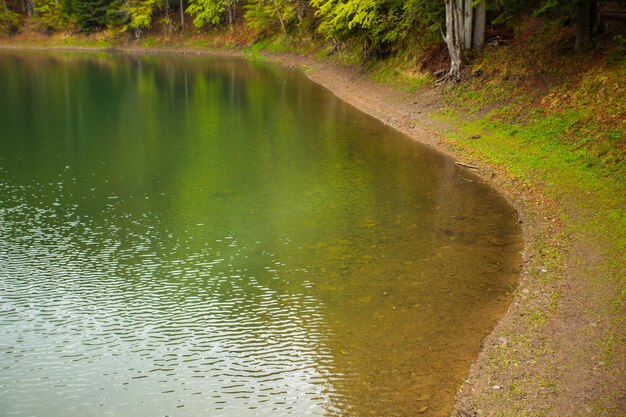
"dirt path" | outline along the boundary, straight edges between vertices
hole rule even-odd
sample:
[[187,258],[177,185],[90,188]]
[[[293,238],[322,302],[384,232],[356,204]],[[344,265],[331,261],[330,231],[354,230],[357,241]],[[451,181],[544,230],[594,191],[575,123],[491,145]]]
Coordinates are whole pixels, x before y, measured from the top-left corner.
[[[483,179],[503,193],[518,210],[526,244],[523,256],[523,271],[515,300],[504,317],[483,343],[483,348],[457,395],[454,416],[626,416],[626,345],[623,297],[620,293],[626,273],[624,257],[603,243],[603,237],[594,235],[593,227],[571,227],[583,224],[593,213],[587,213],[576,202],[582,197],[565,195],[557,202],[546,199],[538,187],[526,185],[508,173],[505,167],[488,165],[475,149],[457,144],[446,135],[456,127],[445,125],[428,115],[443,108],[442,93],[432,88],[409,94],[373,83],[369,77],[355,69],[292,54],[275,54],[267,57],[285,66],[301,69],[311,79],[352,105],[415,139],[459,160],[479,167]],[[209,51],[200,49],[164,50],[126,49],[131,52],[203,53],[242,56],[240,52]],[[569,224],[565,226],[558,220],[568,215]]]

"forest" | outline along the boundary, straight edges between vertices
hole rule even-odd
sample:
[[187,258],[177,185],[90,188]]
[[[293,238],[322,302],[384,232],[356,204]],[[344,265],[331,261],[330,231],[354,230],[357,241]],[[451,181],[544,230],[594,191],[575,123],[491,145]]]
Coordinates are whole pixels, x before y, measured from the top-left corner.
[[[171,33],[178,32],[205,31],[217,28],[231,28],[242,24],[256,34],[257,39],[276,34],[298,38],[304,33],[315,34],[331,44],[337,49],[347,42],[359,45],[364,58],[383,58],[405,47],[412,38],[426,42],[445,39],[451,61],[448,77],[457,79],[463,61],[481,50],[484,44],[486,28],[511,25],[524,13],[575,28],[575,49],[582,49],[590,46],[593,36],[603,30],[600,18],[601,1],[595,0],[445,0],[412,0],[408,1],[388,0],[133,0],[3,0],[0,16],[0,31],[7,33],[20,32],[27,21],[33,30],[44,33],[70,30],[74,32],[92,33],[106,29],[139,40],[145,32]],[[611,2],[620,8],[626,1]]]

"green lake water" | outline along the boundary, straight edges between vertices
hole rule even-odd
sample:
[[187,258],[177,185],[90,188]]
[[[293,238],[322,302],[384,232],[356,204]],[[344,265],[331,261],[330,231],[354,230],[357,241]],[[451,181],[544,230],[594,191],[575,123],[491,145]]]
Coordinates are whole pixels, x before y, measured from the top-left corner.
[[514,211],[501,196],[442,155],[420,145],[348,105],[300,74],[271,65],[217,57],[148,56],[0,51],[0,416],[82,417],[95,416],[444,416],[451,411],[454,395],[479,350],[480,343],[508,307],[519,272],[521,240]]

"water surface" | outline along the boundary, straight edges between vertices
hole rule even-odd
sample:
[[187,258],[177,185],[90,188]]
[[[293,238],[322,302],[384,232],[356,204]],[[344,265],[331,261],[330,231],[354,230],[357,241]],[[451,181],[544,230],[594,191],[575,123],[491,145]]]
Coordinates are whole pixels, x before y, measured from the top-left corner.
[[515,228],[517,216],[501,197],[445,157],[415,143],[342,102],[301,75],[269,65],[224,58],[108,55],[102,54],[0,52],[0,416],[414,416],[443,416],[450,411],[455,391],[466,374],[482,339],[508,307],[518,271],[520,238]]

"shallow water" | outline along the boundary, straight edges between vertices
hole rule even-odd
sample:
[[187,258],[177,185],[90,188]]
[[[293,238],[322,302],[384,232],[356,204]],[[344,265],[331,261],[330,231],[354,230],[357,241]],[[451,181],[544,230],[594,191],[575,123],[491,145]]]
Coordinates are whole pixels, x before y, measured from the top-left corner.
[[263,64],[223,58],[109,55],[103,54],[0,52],[0,416],[413,416],[442,416],[450,412],[456,388],[465,376],[483,338],[507,308],[519,269],[520,237],[516,229],[517,215],[498,194],[453,164],[452,160],[421,146],[344,103],[298,73]]

